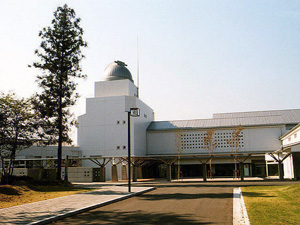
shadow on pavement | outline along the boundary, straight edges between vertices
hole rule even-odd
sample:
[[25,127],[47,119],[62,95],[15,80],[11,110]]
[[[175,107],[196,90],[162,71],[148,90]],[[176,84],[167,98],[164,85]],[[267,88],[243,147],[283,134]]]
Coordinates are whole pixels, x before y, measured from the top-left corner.
[[284,181],[272,180],[268,180],[264,181],[210,181],[206,182],[192,181],[187,181],[189,182],[184,181],[180,181],[165,183],[148,184],[146,183],[135,184],[132,186],[142,186],[147,187],[145,186],[165,187],[174,187],[178,188],[183,187],[181,188],[192,187],[229,187],[234,188],[252,186],[275,186],[288,185],[298,183],[300,183],[300,181],[292,181],[288,180]]
[[167,194],[146,194],[139,197],[142,198],[145,200],[155,201],[171,199],[176,200],[199,199],[204,198],[223,199],[228,198],[232,199],[233,195],[231,191],[230,193],[212,193],[194,194],[177,193]]
[[[13,219],[11,219],[9,224],[29,224],[34,221],[37,221],[45,219],[49,217],[49,213],[50,212],[46,211],[41,215],[40,215],[41,213],[40,212],[36,212],[32,211],[33,212],[25,211],[23,212],[16,213],[16,217]],[[70,209],[66,208],[66,209],[58,211],[54,214],[63,214],[68,212],[74,209]],[[0,224],[2,224],[1,222],[0,220]]]
[[189,219],[190,215],[180,216],[182,215],[167,213],[145,213],[141,211],[130,212],[118,211],[105,212],[103,211],[90,211],[79,215],[74,218],[69,218],[59,221],[55,222],[51,224],[145,224],[149,225],[166,224],[201,224],[213,224],[210,222],[200,222]]
[[90,191],[92,192],[77,193],[77,195],[125,195],[129,194],[127,192],[115,191]]

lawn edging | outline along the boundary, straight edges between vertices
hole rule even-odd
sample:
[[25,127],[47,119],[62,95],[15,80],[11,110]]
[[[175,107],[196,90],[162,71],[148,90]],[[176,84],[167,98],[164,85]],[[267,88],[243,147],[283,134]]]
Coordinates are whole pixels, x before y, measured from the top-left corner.
[[241,188],[234,188],[233,191],[233,225],[250,225],[249,217],[248,216],[243,197],[242,193]]

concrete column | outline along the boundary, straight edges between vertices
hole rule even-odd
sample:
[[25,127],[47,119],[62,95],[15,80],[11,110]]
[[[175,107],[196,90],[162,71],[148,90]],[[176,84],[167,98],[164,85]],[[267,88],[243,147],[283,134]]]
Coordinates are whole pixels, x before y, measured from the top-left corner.
[[133,173],[132,180],[133,182],[137,182],[137,166],[135,165],[132,166]]
[[282,161],[278,161],[278,165],[279,177],[280,180],[284,180],[284,173]]
[[127,173],[128,173],[126,165],[122,165],[121,172],[121,179],[124,180],[128,180],[128,176]]
[[100,167],[100,182],[105,182],[106,180],[106,169],[104,165],[103,165],[101,166]]
[[171,181],[172,177],[171,170],[172,169],[171,166],[172,168],[171,164],[168,164],[167,167],[167,174],[166,172],[167,176],[167,181]]
[[142,179],[143,178],[142,171],[142,166],[137,166],[137,179]]
[[241,181],[244,181],[244,163],[243,162],[239,162],[239,168]]
[[203,181],[206,182],[207,180],[207,172],[206,163],[201,164],[203,165]]
[[118,182],[118,176],[117,169],[117,165],[112,165],[111,170],[111,181],[114,182]]

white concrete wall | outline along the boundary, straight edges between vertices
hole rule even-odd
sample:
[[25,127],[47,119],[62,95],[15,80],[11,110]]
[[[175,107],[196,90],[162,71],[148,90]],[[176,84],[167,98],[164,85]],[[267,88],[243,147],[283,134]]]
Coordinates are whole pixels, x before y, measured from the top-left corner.
[[137,96],[137,87],[129,80],[125,79],[123,80],[107,81],[103,81],[95,82],[95,97],[103,97],[122,96]]
[[287,179],[293,179],[294,177],[294,173],[293,158],[291,154],[290,156],[286,158],[283,162],[284,172],[284,178]]
[[[68,180],[71,182],[92,182],[93,180],[93,170],[92,168],[82,167],[69,167],[68,170]],[[28,174],[28,168],[14,168],[13,174],[16,176],[27,176]],[[62,166],[62,171],[61,178],[64,179],[65,172],[65,168],[63,167]]]
[[[92,182],[93,180],[93,168],[85,167],[69,167],[68,170],[68,180],[71,182]],[[62,170],[62,174],[61,178],[64,179],[65,172],[65,168],[63,166]]]
[[[127,156],[128,148],[128,111],[132,108],[136,107],[140,108],[141,116],[136,118],[131,117],[131,153],[138,156],[145,155],[146,149],[146,130],[149,125],[154,119],[154,114],[152,109],[135,96],[137,88],[128,80],[119,80],[113,81],[97,82],[95,93],[96,97],[87,99],[86,104],[86,113],[78,118],[79,125],[78,134],[78,143],[85,157],[96,156],[104,156],[108,157],[121,156]],[[82,165],[91,166],[91,163],[85,161]]]
[[294,145],[292,144],[300,143],[300,126],[296,128],[296,129],[292,131],[282,139],[282,142],[283,146]]
[[[127,147],[127,114],[125,111],[125,102],[126,96],[120,96],[118,97],[109,97],[95,98],[87,99],[87,107],[86,114],[79,117],[78,142],[83,153],[83,156],[87,157],[96,155],[107,156],[115,156],[122,155],[126,151]],[[117,149],[117,146],[120,146],[120,149]]]
[[136,118],[131,117],[132,122],[133,121],[131,134],[134,139],[132,143],[132,155],[135,156],[145,156],[146,154],[147,138],[147,129],[151,122],[154,121],[154,113],[152,109],[139,99],[136,99],[136,106],[141,109],[140,110],[140,117],[136,117]]
[[[279,138],[281,135],[282,127],[280,126],[268,127],[256,127],[244,128],[242,132],[243,137],[241,139],[239,152],[267,152],[274,151],[279,149],[281,144]],[[175,136],[175,130],[171,131],[148,131],[147,134],[148,139],[147,144],[147,155],[165,155],[172,154],[176,153]],[[182,154],[207,154],[208,150],[204,148],[203,143],[203,136],[206,132],[206,130],[201,129],[197,130],[182,130],[183,140],[189,145],[183,146],[184,150],[183,150]],[[216,129],[214,139],[217,141],[218,145],[214,151],[216,153],[226,153],[231,152],[231,147],[226,143],[226,139],[230,139],[230,134],[233,129]]]
[[263,127],[247,128],[243,131],[245,131],[245,148],[242,150],[248,152],[254,151],[261,152],[265,152],[274,151],[280,149],[281,143],[279,139],[282,134],[282,127],[280,126],[272,126],[268,127]]
[[[31,146],[31,147],[18,152],[16,156],[16,159],[27,159],[36,157],[45,158],[53,157],[56,158],[57,156],[57,151],[58,147],[56,146],[44,146],[46,147],[40,146]],[[83,155],[82,154],[79,147],[77,146],[63,146],[62,149],[62,154],[63,158],[66,154],[67,155],[71,157],[80,157]]]

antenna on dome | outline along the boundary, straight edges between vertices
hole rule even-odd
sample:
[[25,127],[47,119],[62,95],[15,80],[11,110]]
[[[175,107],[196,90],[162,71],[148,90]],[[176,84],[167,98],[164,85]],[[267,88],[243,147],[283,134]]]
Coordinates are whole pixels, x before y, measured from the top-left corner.
[[138,39],[138,35],[137,37],[137,96],[139,99],[139,50]]

